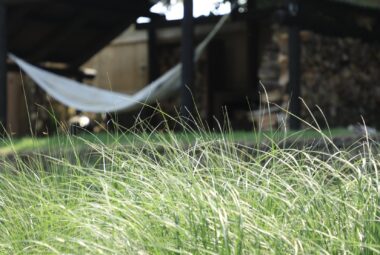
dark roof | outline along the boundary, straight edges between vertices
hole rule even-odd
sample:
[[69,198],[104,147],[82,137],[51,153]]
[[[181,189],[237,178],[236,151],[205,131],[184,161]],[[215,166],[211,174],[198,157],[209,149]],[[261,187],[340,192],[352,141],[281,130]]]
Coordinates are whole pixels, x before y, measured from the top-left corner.
[[299,27],[317,32],[325,35],[343,37],[353,37],[360,38],[367,41],[380,41],[380,0],[298,0],[298,15],[296,18],[289,16],[287,4],[286,0],[258,0],[257,5],[259,10],[275,11],[280,22],[286,24],[297,23]]
[[330,1],[341,2],[346,3],[354,6],[363,7],[371,9],[376,9],[380,10],[380,1],[378,0],[332,0]]
[[299,22],[300,26],[326,35],[348,37],[355,37],[370,41],[380,41],[380,8],[370,8],[369,4],[372,0],[312,0],[301,1],[300,8]]
[[[20,0],[2,0],[8,5],[8,47],[11,52],[31,62],[36,63],[46,61],[65,63],[72,67],[76,67],[81,65],[100,50],[135,21],[137,17],[149,15],[149,9],[154,1],[145,0]],[[302,22],[306,28],[326,33],[363,37],[379,37],[380,29],[380,0],[299,0],[305,10]],[[284,8],[285,0],[258,0],[258,9],[275,8]]]
[[[325,0],[332,3],[342,3],[350,5],[355,7],[371,9],[380,10],[380,0]],[[284,0],[258,0],[257,3],[259,8],[264,8],[279,7],[285,4],[287,2]],[[300,0],[300,2],[318,2],[322,0],[320,0]]]
[[82,64],[106,45],[135,21],[139,16],[147,15],[152,4],[149,0],[33,0],[4,0],[8,8],[7,18],[8,38],[8,45],[9,51],[30,61],[35,63],[45,61],[65,63],[72,67],[76,67]]

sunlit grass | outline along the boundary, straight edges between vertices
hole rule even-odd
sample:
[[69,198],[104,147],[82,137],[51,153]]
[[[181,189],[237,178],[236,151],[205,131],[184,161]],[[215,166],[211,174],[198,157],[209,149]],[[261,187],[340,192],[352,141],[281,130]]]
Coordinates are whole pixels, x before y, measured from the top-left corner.
[[[240,140],[256,139],[258,134],[225,132],[219,134],[199,130],[194,131],[184,131],[179,135],[172,132],[161,134],[155,131],[141,133],[133,132],[93,137],[58,137],[37,145],[44,149],[49,142],[53,145],[42,156],[36,148],[36,154],[26,158],[17,157],[1,163],[0,188],[0,254],[367,254],[380,253],[379,194],[378,170],[380,159],[371,149],[374,145],[364,144],[362,151],[324,150],[281,148],[275,144],[277,140],[267,139],[273,143],[269,150],[261,150],[260,147],[237,145]],[[91,154],[79,152],[84,148],[90,149]],[[70,153],[60,149],[71,148]],[[18,143],[9,142],[16,148]]]
[[[42,137],[28,137],[12,139],[7,138],[3,139],[0,138],[0,155],[7,155],[15,153],[29,153],[37,150],[44,151],[66,149],[71,150],[73,146],[78,150],[84,147],[83,139],[90,143],[108,145],[127,145],[138,141],[134,132],[128,131],[112,133],[107,132],[103,132],[96,134],[89,133],[87,130],[77,135],[71,135],[65,134]],[[242,131],[230,132],[226,134],[218,132],[212,132],[208,133],[208,137],[219,139],[227,135],[232,140],[236,142],[242,142],[246,144],[253,144],[267,140],[273,140],[280,141],[286,139],[290,140],[309,139],[319,139],[321,136],[319,132],[311,129],[285,132],[281,131],[272,131],[254,132]],[[186,133],[180,132],[175,134],[177,140],[185,144],[195,142],[200,132]],[[344,128],[337,128],[330,130],[322,130],[323,134],[334,137],[353,136],[352,132]],[[145,136],[152,140],[161,140],[169,137],[164,132],[158,133],[140,133],[140,136]]]

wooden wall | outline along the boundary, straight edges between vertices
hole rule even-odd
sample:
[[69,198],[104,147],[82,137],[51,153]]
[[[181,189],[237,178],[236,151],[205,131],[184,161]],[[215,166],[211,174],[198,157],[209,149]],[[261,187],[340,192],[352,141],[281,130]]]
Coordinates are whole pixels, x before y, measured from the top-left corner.
[[[247,97],[253,98],[251,86],[248,82],[249,75],[247,64],[247,50],[248,44],[246,22],[228,22],[218,34],[208,48],[198,64],[196,69],[197,77],[193,93],[201,118],[209,119],[211,114],[219,119],[223,119],[222,107],[226,106],[233,111],[239,110],[246,111],[249,107]],[[140,89],[148,83],[149,71],[148,57],[147,32],[142,30],[137,30],[132,27],[87,63],[85,67],[97,69],[97,77],[92,83],[96,86],[121,92],[132,93]],[[157,52],[159,68],[161,74],[180,61],[180,49],[181,27],[170,27],[157,29],[157,39],[158,43]],[[201,42],[213,28],[214,24],[204,24],[195,26],[195,44]],[[180,102],[179,96],[174,95],[168,100],[159,104],[165,112],[175,114]],[[218,51],[210,56],[211,49],[216,41],[218,45]],[[231,116],[232,122],[235,115],[234,111]],[[128,115],[125,119],[132,119]],[[210,57],[214,59],[210,63]],[[119,116],[119,120],[124,118]]]
[[148,67],[147,36],[145,31],[135,31],[133,27],[124,33],[107,47],[85,64],[85,67],[92,68],[97,71],[96,78],[90,82],[98,87],[109,89],[120,92],[131,93],[138,91],[148,83]]
[[7,77],[8,81],[8,89],[7,93],[8,98],[7,113],[8,132],[15,136],[20,136],[28,133],[29,129],[29,124],[26,103],[26,99],[24,95],[23,89],[23,85],[20,73],[16,72],[9,72]]
[[[249,93],[247,61],[247,44],[245,23],[234,22],[227,24],[217,36],[202,58],[197,69],[198,83],[194,96],[199,102],[198,109],[206,119],[209,108],[218,118],[222,118],[221,106],[241,104],[247,105],[246,97]],[[109,45],[87,62],[83,67],[96,69],[97,73],[94,80],[85,82],[102,88],[125,93],[133,93],[139,90],[149,83],[148,47],[147,43],[148,39],[147,32],[143,30],[137,30],[132,26]],[[29,130],[29,125],[22,86],[19,73],[9,73],[8,104],[8,122],[11,127],[11,132],[20,135],[27,134]],[[161,73],[179,62],[180,41],[181,31],[180,27],[158,29],[157,33],[158,39],[158,55],[160,65],[159,69]],[[197,26],[195,30],[196,43],[200,42],[212,30],[213,24]],[[215,41],[221,49],[212,57],[216,60],[210,62],[210,49]],[[173,109],[173,105],[179,104],[179,99],[174,96],[167,102]],[[218,77],[212,87],[208,87],[212,73]],[[212,102],[208,102],[210,92],[213,96]],[[167,105],[163,101],[163,106]]]

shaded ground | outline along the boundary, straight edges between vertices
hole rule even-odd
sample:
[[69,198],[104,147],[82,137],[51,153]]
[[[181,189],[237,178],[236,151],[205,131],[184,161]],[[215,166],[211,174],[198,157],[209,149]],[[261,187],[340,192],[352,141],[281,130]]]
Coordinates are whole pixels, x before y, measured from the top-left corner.
[[[77,136],[65,135],[38,138],[28,137],[12,140],[8,138],[0,140],[0,158],[7,159],[12,159],[20,156],[24,158],[34,155],[50,155],[54,156],[75,158],[79,155],[98,154],[98,149],[103,146],[109,148],[122,149],[130,149],[143,148],[147,141],[156,144],[157,148],[165,147],[165,144],[178,143],[180,147],[186,148],[197,143],[200,137],[205,140],[213,141],[217,140],[224,141],[224,140],[231,141],[237,145],[249,148],[254,148],[266,151],[275,148],[293,148],[298,149],[307,148],[317,150],[328,150],[336,148],[351,150],[356,150],[362,148],[363,141],[368,141],[365,137],[347,129],[339,128],[338,129],[326,130],[319,132],[312,130],[306,130],[295,132],[243,132],[209,133],[202,132],[192,133],[163,133],[157,132],[153,134],[147,133],[103,133],[97,134],[83,133]],[[368,139],[371,141],[380,141],[380,136],[376,135]]]
[[[154,134],[146,133],[108,133],[104,132],[99,134],[83,133],[77,136],[65,135],[66,134],[39,138],[31,137],[18,138],[14,139],[6,138],[0,139],[0,156],[18,153],[27,154],[31,152],[59,150],[63,148],[70,149],[74,147],[78,149],[86,147],[86,143],[90,143],[106,145],[128,145],[133,144],[147,140],[159,141],[163,139],[171,139],[173,136],[184,143],[193,143],[199,135],[212,139],[226,139],[245,144],[256,144],[273,140],[276,143],[286,140],[290,142],[297,142],[307,140],[311,141],[321,138],[321,133],[313,130],[302,130],[304,131],[290,132],[277,131],[271,132],[242,132],[214,133],[205,133],[201,132],[197,133],[169,133],[171,134],[159,133]],[[358,137],[353,132],[343,128],[321,131],[328,137],[333,138],[338,141]]]

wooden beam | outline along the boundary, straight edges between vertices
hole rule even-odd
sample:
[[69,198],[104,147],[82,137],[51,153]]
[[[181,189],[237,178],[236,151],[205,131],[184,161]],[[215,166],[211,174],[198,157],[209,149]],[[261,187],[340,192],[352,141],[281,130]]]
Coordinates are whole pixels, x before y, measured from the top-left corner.
[[190,117],[193,112],[194,108],[193,98],[191,92],[194,85],[194,50],[193,41],[194,37],[193,16],[193,0],[184,0],[184,17],[182,23],[182,40],[181,44],[182,76],[181,106],[180,115],[186,119]]
[[4,3],[0,1],[0,124],[3,127],[0,127],[0,134],[2,134],[3,128],[7,128],[7,67],[6,63],[7,57],[7,40],[6,7]]
[[23,4],[38,3],[45,2],[49,2],[52,0],[3,0],[4,3],[8,5],[14,5]]
[[80,66],[99,51],[103,48],[111,41],[123,32],[128,26],[129,25],[133,23],[137,18],[136,16],[127,16],[125,19],[120,22],[110,31],[106,34],[103,35],[105,36],[93,38],[94,43],[88,46],[86,50],[83,53],[70,63],[72,68],[77,68]]
[[257,0],[248,0],[248,13],[247,28],[248,34],[247,32],[248,46],[248,80],[249,86],[248,90],[253,94],[248,98],[252,98],[252,107],[255,108],[259,107],[260,102],[259,91],[259,74],[258,76],[260,62],[259,53],[259,37],[260,33],[259,28],[259,24],[258,20],[255,15],[257,8]]
[[157,52],[157,33],[155,23],[154,21],[155,17],[151,17],[151,22],[149,23],[148,34],[148,40],[149,70],[149,78],[150,82],[154,81],[159,75],[158,61]]
[[[154,21],[156,29],[166,28],[179,27],[182,25],[182,20],[166,20],[164,16],[162,17],[156,17]],[[220,18],[220,16],[201,16],[197,18],[193,17],[193,24],[196,25],[201,25],[214,24],[218,22]],[[138,30],[142,30],[149,29],[150,23],[142,23],[140,24],[136,24],[136,29]],[[243,16],[240,13],[239,17]]]
[[[28,8],[24,8],[22,9],[14,10],[12,15],[7,15],[9,16],[7,20],[8,34],[9,38],[8,39],[10,42],[13,37],[18,35],[21,29],[23,29],[25,26],[24,22],[20,22],[20,20],[23,20],[30,10]],[[9,11],[9,6],[8,8],[8,13]]]
[[360,38],[366,41],[379,41],[380,27],[380,10],[369,10],[357,7],[344,3],[332,1],[321,0],[319,1],[298,1],[299,12],[296,17],[290,15],[289,11],[282,10],[278,10],[275,16],[277,21],[285,25],[298,24],[300,29],[310,30],[324,35],[336,37],[349,37]]
[[[289,108],[290,113],[296,116],[290,116],[289,121],[289,125],[290,129],[295,130],[299,130],[301,127],[301,122],[297,117],[300,117],[301,111],[301,102],[299,98],[301,95],[300,79],[301,75],[300,63],[301,53],[301,49],[300,30],[297,23],[291,23],[289,26],[289,74],[290,78],[289,83],[290,103]],[[299,14],[299,8],[297,0],[288,0],[288,11],[290,16],[296,18]]]
[[208,126],[212,131],[215,126],[215,118],[218,118],[222,116],[217,116],[217,112],[214,112],[215,107],[221,108],[221,105],[216,106],[215,94],[218,88],[221,88],[225,86],[224,78],[222,74],[226,73],[225,62],[225,55],[226,49],[225,51],[224,41],[221,39],[215,39],[210,42],[210,46],[208,48],[208,87],[207,94],[208,92],[207,98],[208,122]]
[[78,10],[78,14],[70,20],[76,21],[68,24],[66,23],[59,24],[56,29],[55,29],[45,37],[40,39],[39,46],[39,50],[28,54],[29,56],[28,60],[33,61],[44,59],[49,59],[49,55],[57,49],[57,45],[64,45],[64,42],[67,41],[70,36],[81,30],[87,21],[87,17],[79,12]]
[[[157,49],[158,44],[157,43],[157,32],[155,20],[158,18],[154,15],[153,14],[150,18],[151,20],[148,24],[148,54],[149,78],[149,82],[152,82],[158,78],[160,73],[159,74],[159,69]],[[141,119],[152,125],[152,121],[154,114],[154,108],[153,110],[154,105],[151,107],[144,106],[140,112],[139,113]]]
[[[272,15],[278,8],[266,8],[264,9],[257,9],[254,13],[250,13],[249,15],[256,17],[257,20],[264,21],[272,21]],[[220,19],[220,15],[211,15],[209,16],[201,16],[193,19],[193,25],[201,25],[216,24]],[[157,29],[165,28],[178,27],[182,25],[182,20],[166,20],[164,17],[155,21]],[[235,9],[231,15],[231,19],[233,22],[244,21],[248,20],[248,13],[240,13]],[[141,24],[136,24],[136,29],[141,30],[148,29],[149,25],[148,23],[143,23]]]
[[[81,80],[88,79],[90,80],[95,78],[95,75],[93,74],[88,74],[84,72],[79,69],[75,69],[65,68],[61,69],[55,68],[48,68],[39,66],[44,70],[54,73],[58,75],[75,78],[77,80]],[[10,72],[15,72],[19,73],[21,69],[20,68],[20,67],[13,63],[7,65],[7,71]]]
[[[139,3],[135,8],[131,7],[131,1],[124,1],[114,0],[110,2],[112,5],[116,3],[129,9],[125,13],[125,19],[120,20],[113,28],[110,32],[99,38],[94,38],[95,43],[88,47],[88,49],[84,53],[71,63],[71,66],[74,68],[78,67],[81,65],[96,53],[102,49],[108,43],[122,33],[129,25],[134,24],[136,20],[140,15],[149,14],[149,9],[153,4],[149,1],[139,1]],[[96,1],[96,3],[100,3],[105,4],[109,6],[110,3],[102,1]],[[137,6],[142,7],[136,9]],[[115,9],[114,6],[111,11]],[[90,5],[93,5],[92,1]]]

